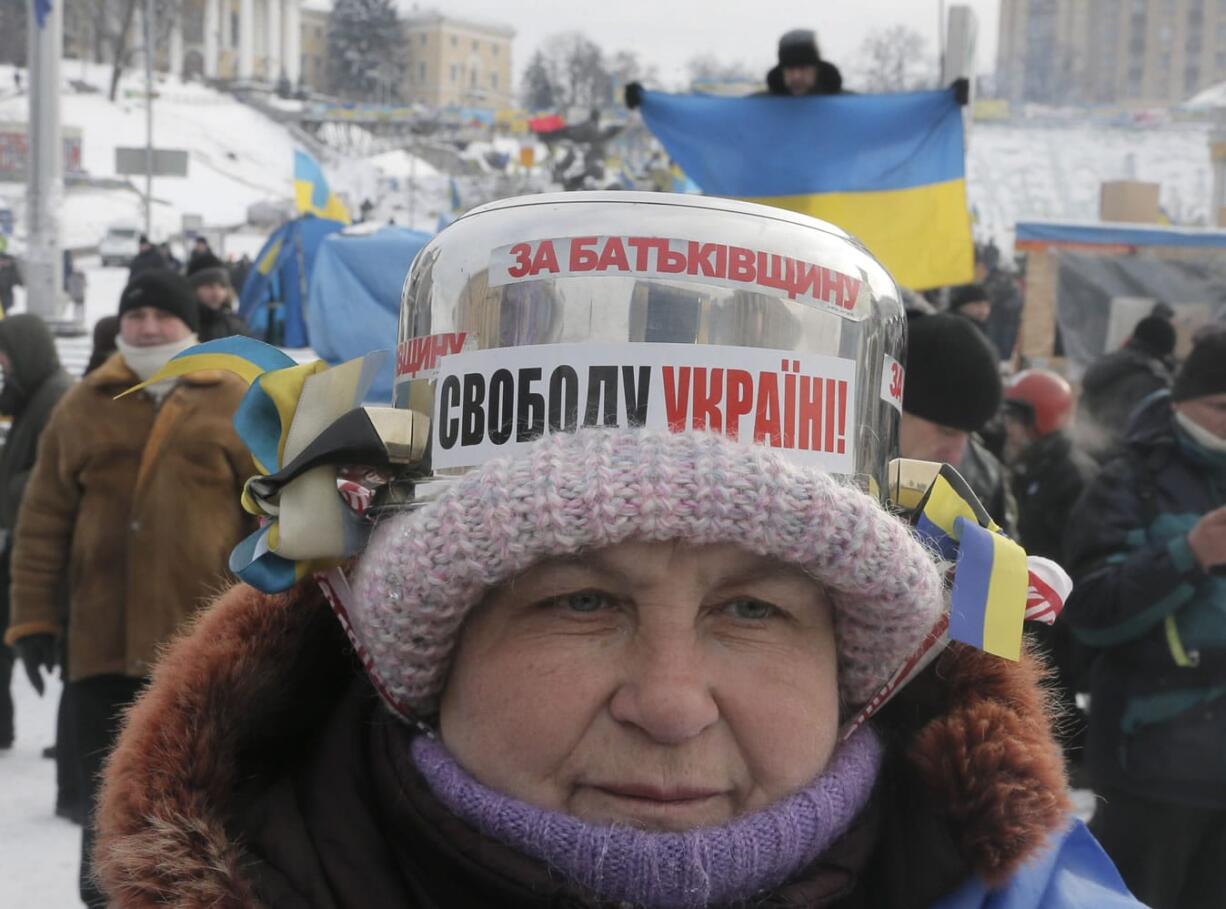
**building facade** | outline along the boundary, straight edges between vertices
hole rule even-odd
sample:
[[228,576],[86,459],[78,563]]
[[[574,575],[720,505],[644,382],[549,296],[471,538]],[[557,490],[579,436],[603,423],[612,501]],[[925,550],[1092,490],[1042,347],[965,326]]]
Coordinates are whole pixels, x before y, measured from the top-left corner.
[[511,27],[464,20],[432,12],[411,15],[401,22],[405,43],[405,63],[401,92],[402,100],[417,102],[436,107],[461,106],[496,110],[513,106],[511,87],[512,75],[512,43],[515,32]]
[[1226,0],[1001,0],[997,68],[997,93],[1013,102],[1164,106],[1178,104],[1207,87],[1226,80]]

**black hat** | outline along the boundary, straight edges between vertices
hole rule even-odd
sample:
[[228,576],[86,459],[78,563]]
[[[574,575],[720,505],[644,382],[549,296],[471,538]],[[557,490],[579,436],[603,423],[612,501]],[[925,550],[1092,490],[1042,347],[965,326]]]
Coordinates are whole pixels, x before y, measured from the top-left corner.
[[949,302],[950,310],[955,311],[968,304],[979,302],[991,302],[990,296],[984,287],[979,284],[965,284],[951,288]]
[[192,256],[187,267],[187,278],[191,286],[195,288],[208,283],[218,283],[230,287],[230,273],[225,264],[214,253],[206,251]]
[[143,307],[155,307],[178,317],[195,333],[199,328],[199,307],[191,286],[185,278],[172,270],[163,268],[145,271],[131,280],[122,293],[119,306],[120,318],[128,311]]
[[947,313],[932,315],[914,315],[909,317],[907,355],[903,408],[905,412],[935,423],[969,432],[978,431],[998,412],[1002,397],[1002,387],[997,354],[978,328],[967,319]]
[[1155,357],[1163,358],[1172,355],[1176,342],[1176,333],[1173,325],[1169,319],[1160,315],[1149,315],[1139,321],[1134,328],[1129,346],[1140,349]]
[[779,40],[778,53],[778,62],[781,67],[813,65],[817,66],[820,60],[815,31],[806,29],[794,29],[784,34]]
[[1226,393],[1226,331],[1206,334],[1193,348],[1176,376],[1171,394],[1172,401],[1178,402],[1211,395]]

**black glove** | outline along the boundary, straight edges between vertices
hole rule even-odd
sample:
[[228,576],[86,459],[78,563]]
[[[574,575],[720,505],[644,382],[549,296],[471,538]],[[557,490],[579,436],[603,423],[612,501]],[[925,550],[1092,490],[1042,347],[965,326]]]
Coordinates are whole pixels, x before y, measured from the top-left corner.
[[56,664],[56,636],[46,633],[36,633],[18,639],[13,646],[25,669],[27,675],[32,686],[40,696],[44,693],[45,687],[40,668],[44,668],[50,673]]
[[970,84],[968,78],[962,77],[953,81],[950,86],[954,93],[955,99],[959,106],[968,106],[970,97]]
[[643,88],[640,82],[635,81],[626,84],[624,88],[624,95],[625,105],[630,109],[637,109],[642,103]]

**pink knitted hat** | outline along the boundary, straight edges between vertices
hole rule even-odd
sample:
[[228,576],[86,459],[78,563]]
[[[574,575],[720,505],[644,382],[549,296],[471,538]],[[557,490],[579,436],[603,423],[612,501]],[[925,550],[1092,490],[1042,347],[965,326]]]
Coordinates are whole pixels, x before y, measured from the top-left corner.
[[422,717],[434,713],[463,620],[487,590],[547,557],[599,548],[631,539],[735,543],[754,553],[794,563],[820,581],[835,597],[841,691],[848,704],[860,706],[886,681],[934,623],[943,609],[944,583],[935,560],[904,523],[887,513],[873,498],[819,470],[797,466],[770,449],[704,433],[595,429],[551,435],[520,456],[491,462],[459,478],[435,501],[388,519],[377,528],[357,568],[349,621],[388,697]]

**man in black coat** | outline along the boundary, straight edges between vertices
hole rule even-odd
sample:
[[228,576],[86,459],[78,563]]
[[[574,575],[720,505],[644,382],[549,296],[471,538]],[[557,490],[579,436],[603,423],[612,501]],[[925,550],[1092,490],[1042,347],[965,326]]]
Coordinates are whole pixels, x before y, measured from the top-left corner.
[[1129,341],[1120,349],[1104,355],[1092,364],[1084,375],[1077,416],[1079,440],[1087,452],[1100,462],[1109,458],[1124,439],[1130,417],[1141,402],[1153,393],[1171,387],[1171,376],[1169,362],[1176,343],[1175,330],[1169,319],[1159,315],[1149,315],[1138,322]]
[[1009,487],[1007,471],[976,435],[996,414],[1002,401],[1002,384],[996,351],[970,320],[948,313],[929,315],[909,312],[907,356],[902,418],[900,426],[900,450],[902,457],[948,463],[958,470],[994,519],[1011,537],[1015,531],[1016,505]]
[[1094,480],[1071,515],[1066,543],[1067,563],[1076,583],[1064,614],[1081,643],[1095,649],[1086,760],[1090,782],[1101,800],[1091,828],[1137,897],[1156,909],[1218,907],[1226,890],[1226,698],[1226,444],[1226,334],[1209,335],[1194,347],[1168,394],[1155,395],[1133,418],[1125,444]]
[[132,260],[129,266],[129,281],[146,271],[167,268],[167,263],[158,248],[150,242],[148,238],[142,234],[139,239],[139,252]]
[[[53,408],[73,381],[61,366],[51,333],[41,318],[28,314],[19,314],[0,319],[0,363],[4,376],[3,390],[0,394],[0,414],[11,417],[12,422],[0,455],[0,623],[7,627],[9,612],[9,568],[12,540],[21,499],[36,458],[38,440]],[[0,747],[11,746],[14,736],[14,721],[10,685],[13,657],[11,649],[0,643]]]

